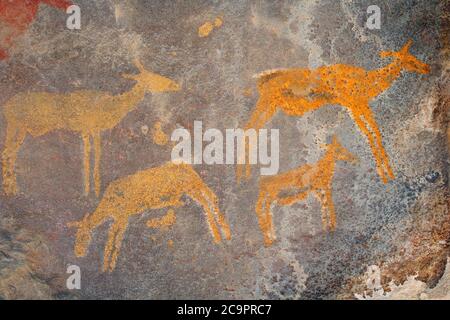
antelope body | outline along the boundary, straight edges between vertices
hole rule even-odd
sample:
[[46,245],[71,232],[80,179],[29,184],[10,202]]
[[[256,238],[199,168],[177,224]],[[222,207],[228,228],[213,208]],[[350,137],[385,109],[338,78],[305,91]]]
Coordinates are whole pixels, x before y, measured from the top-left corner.
[[332,183],[336,160],[355,162],[357,158],[352,154],[339,143],[334,137],[332,143],[327,146],[324,156],[314,164],[307,164],[286,172],[273,176],[267,176],[261,177],[259,187],[259,194],[256,206],[256,212],[260,228],[264,236],[264,241],[266,245],[271,245],[275,238],[275,232],[273,226],[271,207],[272,202],[284,206],[289,206],[305,199],[311,193],[322,203],[322,221],[323,229],[335,230],[336,224],[335,212],[332,197]]
[[[361,133],[366,136],[374,156],[378,173],[384,183],[395,177],[389,164],[389,160],[383,146],[380,131],[369,105],[371,100],[390,87],[391,83],[400,76],[402,70],[424,74],[429,72],[429,66],[410,54],[408,50],[413,42],[409,41],[399,52],[380,52],[381,57],[389,57],[393,59],[391,63],[379,69],[369,70],[349,65],[339,64],[320,67],[314,70],[304,69],[297,69],[277,70],[265,73],[260,76],[258,82],[259,100],[245,128],[260,129],[271,119],[278,110],[282,110],[286,114],[290,116],[301,116],[308,112],[312,111],[329,104],[337,104],[347,109]],[[243,168],[240,164],[237,168],[237,176],[238,182],[243,174]],[[250,163],[246,161],[246,177],[250,177]]]
[[3,111],[7,125],[6,139],[2,157],[3,165],[3,184],[4,190],[7,195],[17,194],[17,183],[14,169],[17,157],[17,153],[27,134],[33,137],[40,136],[55,130],[63,129],[79,133],[82,137],[84,148],[84,194],[88,195],[90,188],[90,168],[91,138],[94,146],[94,171],[95,193],[99,196],[101,183],[99,170],[101,151],[101,132],[115,127],[129,112],[133,110],[144,97],[147,92],[153,92],[175,91],[180,89],[178,84],[169,79],[148,71],[136,60],[136,65],[141,72],[136,75],[122,75],[126,78],[135,80],[136,84],[130,91],[117,95],[112,95],[106,92],[87,90],[82,90],[64,94],[58,94],[43,92],[19,93],[4,104]]
[[[216,195],[203,181],[190,165],[184,164],[176,164],[169,162],[159,167],[151,168],[117,180],[111,183],[107,188],[96,210],[91,214],[84,217],[81,221],[69,223],[68,226],[74,226],[78,228],[76,236],[75,253],[78,257],[85,256],[94,229],[108,220],[113,220],[109,233],[104,253],[103,271],[110,271],[114,270],[122,241],[130,216],[143,214],[147,210],[183,206],[182,196],[186,195],[195,201],[203,207],[208,225],[214,241],[217,243],[221,241],[220,229],[228,240],[231,236],[229,226],[220,212]],[[147,224],[150,227],[154,227],[154,219],[150,219]]]

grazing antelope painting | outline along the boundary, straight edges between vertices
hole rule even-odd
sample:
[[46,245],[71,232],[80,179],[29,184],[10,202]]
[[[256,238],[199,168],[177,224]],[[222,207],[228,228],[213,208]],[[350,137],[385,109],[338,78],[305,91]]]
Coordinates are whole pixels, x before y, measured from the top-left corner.
[[61,10],[66,10],[73,2],[66,0],[0,0],[0,60],[8,59],[8,50],[14,45],[16,38],[20,37],[28,28],[34,20],[36,16],[41,3],[57,8]]
[[153,228],[176,223],[171,207],[177,208],[183,206],[182,196],[188,196],[202,206],[211,233],[215,243],[219,243],[222,239],[221,232],[228,241],[231,237],[230,229],[219,209],[217,197],[190,165],[169,162],[159,167],[154,167],[114,181],[108,186],[96,210],[91,214],[85,216],[81,221],[68,223],[68,227],[77,227],[75,250],[75,256],[80,257],[85,256],[92,236],[94,229],[109,220],[114,220],[109,230],[108,239],[104,249],[103,271],[113,272],[130,216],[139,215],[150,209],[170,208],[167,215],[161,219],[149,219],[146,226]]
[[[430,69],[428,65],[418,59],[408,52],[413,41],[409,40],[405,46],[398,52],[390,52],[382,51],[379,55],[383,58],[392,58],[391,63],[379,69],[369,70],[349,65],[339,64],[320,67],[314,70],[302,69],[273,70],[260,74],[258,81],[259,100],[245,128],[261,129],[279,109],[289,116],[301,116],[310,111],[332,104],[337,104],[347,109],[360,131],[366,136],[374,157],[378,173],[384,183],[394,178],[394,174],[390,166],[388,157],[383,146],[380,131],[369,105],[370,101],[390,87],[393,81],[398,78],[403,70],[423,74],[428,73]],[[238,165],[236,174],[238,182],[243,174],[243,165]],[[250,163],[246,161],[245,176],[250,177]]]
[[90,169],[91,137],[94,145],[94,174],[95,194],[99,195],[101,186],[100,177],[101,135],[102,131],[114,128],[128,113],[136,108],[147,92],[156,93],[170,91],[176,91],[180,89],[179,84],[167,78],[146,70],[142,64],[136,60],[135,64],[139,71],[137,75],[123,74],[125,78],[137,81],[130,91],[117,95],[112,95],[106,92],[86,90],[76,91],[66,94],[59,94],[43,92],[34,92],[20,93],[9,100],[3,107],[3,111],[7,124],[6,141],[2,156],[3,168],[3,185],[6,195],[13,195],[17,193],[17,184],[14,170],[18,151],[28,133],[33,137],[38,137],[55,130],[67,130],[79,133],[82,137],[84,148],[84,194],[88,195],[90,188]]
[[275,234],[271,210],[271,205],[274,203],[284,206],[289,206],[305,199],[309,194],[313,194],[321,202],[322,208],[322,224],[324,231],[328,229],[334,232],[336,225],[336,219],[332,195],[332,184],[336,161],[341,161],[356,162],[357,158],[339,143],[336,137],[333,137],[332,142],[326,146],[326,150],[322,158],[313,164],[307,164],[286,172],[273,176],[267,176],[261,177],[259,185],[259,194],[256,206],[256,212],[260,228],[264,236],[264,241],[266,246],[270,246],[275,239]]

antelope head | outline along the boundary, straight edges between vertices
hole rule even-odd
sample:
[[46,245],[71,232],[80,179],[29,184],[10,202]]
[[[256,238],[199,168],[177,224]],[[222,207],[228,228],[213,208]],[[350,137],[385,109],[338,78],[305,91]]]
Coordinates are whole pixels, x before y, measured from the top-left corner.
[[153,93],[158,92],[176,91],[180,90],[180,85],[174,81],[170,79],[157,74],[146,70],[142,64],[136,59],[134,62],[135,65],[138,69],[140,73],[136,75],[128,74],[123,74],[122,76],[127,79],[129,79],[137,81],[139,85],[146,89],[148,91]]
[[402,68],[408,71],[422,74],[426,74],[430,72],[430,66],[418,59],[416,57],[409,53],[409,49],[412,43],[412,40],[409,40],[400,51],[396,52],[392,51],[383,51],[379,53],[382,58],[391,57],[399,61]]
[[335,159],[337,160],[349,162],[354,164],[358,162],[359,161],[357,157],[345,148],[338,140],[336,136],[333,136],[331,144],[328,145],[328,148],[332,148],[334,155]]
[[77,228],[75,247],[74,251],[77,257],[82,257],[86,255],[88,246],[89,246],[91,239],[91,230],[89,226],[88,219],[88,214],[81,220],[67,223],[67,227],[73,227]]

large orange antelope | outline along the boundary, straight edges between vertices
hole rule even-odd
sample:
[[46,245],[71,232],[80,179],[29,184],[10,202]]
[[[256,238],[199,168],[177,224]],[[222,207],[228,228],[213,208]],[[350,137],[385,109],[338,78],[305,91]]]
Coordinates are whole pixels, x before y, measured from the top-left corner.
[[271,204],[276,203],[283,206],[289,206],[305,199],[311,193],[321,202],[322,208],[322,223],[324,231],[328,228],[334,232],[336,225],[336,219],[332,196],[332,183],[336,161],[341,161],[356,162],[357,158],[339,143],[337,139],[333,137],[332,143],[326,146],[326,151],[322,158],[313,164],[306,164],[290,171],[279,174],[275,176],[267,176],[261,177],[259,187],[259,195],[256,206],[256,212],[260,228],[264,236],[264,241],[267,246],[272,244],[275,239],[275,234],[271,210]]
[[[206,220],[213,238],[216,243],[221,241],[220,229],[227,240],[231,238],[230,229],[219,209],[217,197],[190,165],[169,162],[161,166],[148,169],[112,182],[107,188],[96,210],[91,214],[87,215],[80,221],[68,223],[68,227],[78,227],[74,252],[77,257],[85,257],[94,229],[109,220],[113,220],[105,247],[103,265],[103,271],[114,271],[117,259],[130,216],[143,214],[147,209],[154,209],[183,206],[182,196],[186,195],[201,205],[205,211]],[[146,226],[153,227],[154,219],[150,219]]]
[[3,186],[6,194],[12,195],[17,193],[17,183],[14,169],[18,151],[28,132],[33,138],[55,130],[64,129],[80,133],[84,144],[84,194],[88,195],[90,188],[90,169],[91,137],[94,145],[94,179],[96,196],[100,194],[100,178],[101,132],[115,127],[129,112],[133,110],[144,97],[147,91],[153,93],[179,90],[180,86],[176,82],[146,70],[140,62],[134,61],[140,73],[135,75],[126,74],[122,76],[137,82],[130,91],[117,95],[112,95],[106,92],[85,90],[72,92],[67,94],[60,94],[41,92],[20,93],[9,100],[4,106],[3,111],[7,124],[6,140],[2,158],[3,164]]
[[[314,70],[304,69],[294,69],[269,71],[260,75],[258,82],[259,99],[250,119],[246,125],[246,129],[260,129],[271,119],[278,110],[282,110],[286,114],[290,116],[301,116],[308,112],[330,104],[339,104],[347,109],[359,129],[367,138],[375,160],[378,173],[384,183],[395,177],[382,143],[381,134],[369,105],[370,101],[391,86],[392,82],[400,76],[402,70],[424,74],[429,73],[429,66],[408,52],[413,41],[409,40],[405,46],[398,52],[390,52],[382,51],[379,55],[383,58],[390,57],[393,62],[379,69],[369,70],[349,65],[339,64],[320,67]],[[236,174],[239,181],[243,173],[243,165],[238,165]],[[250,164],[246,160],[246,178],[250,176]]]

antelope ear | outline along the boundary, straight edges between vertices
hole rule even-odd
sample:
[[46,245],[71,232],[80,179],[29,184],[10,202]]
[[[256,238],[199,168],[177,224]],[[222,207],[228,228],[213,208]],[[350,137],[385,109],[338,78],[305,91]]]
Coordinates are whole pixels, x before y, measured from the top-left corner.
[[408,53],[409,49],[413,42],[412,39],[409,39],[406,44],[405,44],[401,50],[402,53],[404,54]]
[[75,228],[73,227],[77,228],[81,227],[81,221],[71,221],[73,222],[69,222],[65,225],[69,228]]

